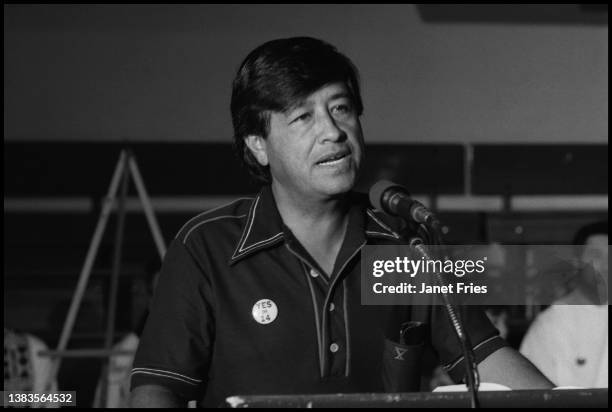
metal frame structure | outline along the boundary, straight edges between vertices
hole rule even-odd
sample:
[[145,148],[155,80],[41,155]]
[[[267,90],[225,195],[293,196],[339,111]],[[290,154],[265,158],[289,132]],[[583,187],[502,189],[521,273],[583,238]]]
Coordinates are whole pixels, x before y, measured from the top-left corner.
[[[105,404],[109,370],[108,366],[111,356],[125,353],[120,351],[115,353],[112,349],[115,325],[118,286],[121,269],[121,258],[124,233],[124,223],[127,210],[126,205],[130,176],[133,180],[159,255],[162,260],[166,252],[166,246],[149,197],[133,153],[128,149],[123,149],[120,154],[119,159],[115,168],[107,194],[104,198],[100,214],[72,299],[62,330],[56,350],[39,354],[52,357],[52,363],[45,386],[49,387],[56,379],[63,357],[98,357],[107,358],[106,366],[103,370],[104,375],[102,396]],[[112,272],[110,282],[109,305],[104,348],[97,350],[67,349],[68,344],[75,322],[110,215],[116,209],[118,219],[114,247]],[[120,188],[119,196],[116,195]]]

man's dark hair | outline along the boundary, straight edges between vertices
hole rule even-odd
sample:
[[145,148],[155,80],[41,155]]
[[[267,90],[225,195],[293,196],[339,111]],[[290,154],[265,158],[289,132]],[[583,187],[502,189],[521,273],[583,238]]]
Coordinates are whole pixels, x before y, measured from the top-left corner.
[[585,245],[589,237],[596,235],[608,235],[608,221],[600,221],[598,222],[592,223],[582,227],[577,231],[573,239],[573,245]]
[[335,47],[321,40],[307,37],[296,37],[269,41],[253,50],[242,63],[233,82],[231,105],[235,149],[244,164],[255,179],[262,183],[271,183],[271,178],[268,166],[264,167],[259,164],[245,144],[244,139],[251,134],[267,138],[269,131],[270,112],[285,112],[295,107],[308,96],[325,85],[336,82],[344,82],[352,98],[358,115],[362,115],[363,107],[360,93],[358,71],[349,58],[338,52]]

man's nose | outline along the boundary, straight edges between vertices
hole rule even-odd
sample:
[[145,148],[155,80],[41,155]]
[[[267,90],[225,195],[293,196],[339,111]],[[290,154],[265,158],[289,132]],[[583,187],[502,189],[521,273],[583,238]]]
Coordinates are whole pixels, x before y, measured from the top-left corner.
[[343,140],[346,136],[345,132],[340,128],[338,126],[333,117],[326,111],[319,119],[320,126],[319,134],[321,142],[330,141],[336,142],[337,141]]

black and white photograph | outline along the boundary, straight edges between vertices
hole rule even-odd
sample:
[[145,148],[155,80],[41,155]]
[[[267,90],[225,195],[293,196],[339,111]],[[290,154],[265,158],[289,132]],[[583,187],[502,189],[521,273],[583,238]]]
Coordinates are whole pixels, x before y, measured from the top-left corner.
[[4,408],[349,408],[608,408],[609,241],[608,236],[608,5],[602,4],[70,4],[4,3]]

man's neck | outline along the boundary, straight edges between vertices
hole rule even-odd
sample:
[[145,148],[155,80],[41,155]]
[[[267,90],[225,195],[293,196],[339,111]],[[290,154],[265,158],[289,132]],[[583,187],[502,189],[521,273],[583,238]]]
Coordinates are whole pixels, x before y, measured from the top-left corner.
[[344,237],[348,221],[348,200],[346,196],[335,199],[315,199],[290,194],[273,184],[272,189],[279,213],[284,223],[308,251],[318,262],[324,270],[330,273]]

